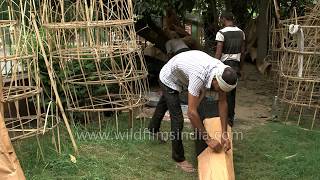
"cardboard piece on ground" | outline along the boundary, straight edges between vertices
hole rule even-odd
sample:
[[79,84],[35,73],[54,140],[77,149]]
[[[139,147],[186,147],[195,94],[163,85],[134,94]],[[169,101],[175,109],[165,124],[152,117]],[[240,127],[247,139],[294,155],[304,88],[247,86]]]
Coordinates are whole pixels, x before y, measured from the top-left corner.
[[[198,174],[200,180],[235,180],[233,161],[233,152],[232,141],[231,128],[232,127],[228,126],[228,133],[230,138],[231,144],[231,149],[226,153],[223,151],[219,153],[215,153],[211,148],[207,147],[198,157]],[[221,130],[221,122],[219,117],[204,119],[204,125],[206,129],[210,136],[210,137],[214,138],[220,142]]]
[[25,178],[24,174],[22,170],[19,162],[16,155],[10,140],[7,129],[6,129],[3,117],[0,111],[0,179],[3,180],[24,180]]

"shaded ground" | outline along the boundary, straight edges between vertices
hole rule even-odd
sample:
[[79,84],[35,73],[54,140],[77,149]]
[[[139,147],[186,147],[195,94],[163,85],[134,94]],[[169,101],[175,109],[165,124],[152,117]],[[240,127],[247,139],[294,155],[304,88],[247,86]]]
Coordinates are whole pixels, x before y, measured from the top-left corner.
[[271,118],[271,110],[274,93],[273,92],[272,82],[267,79],[267,77],[259,73],[254,65],[250,64],[245,64],[244,69],[245,74],[239,83],[237,88],[236,105],[236,117],[238,121],[235,123],[234,130],[248,130],[258,125],[261,125]]

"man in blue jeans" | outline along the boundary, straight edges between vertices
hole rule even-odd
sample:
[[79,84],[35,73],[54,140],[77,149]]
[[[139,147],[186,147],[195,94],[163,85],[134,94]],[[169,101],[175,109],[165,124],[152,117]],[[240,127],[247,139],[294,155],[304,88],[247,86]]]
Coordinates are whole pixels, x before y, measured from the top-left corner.
[[[245,44],[245,35],[243,31],[234,25],[234,17],[232,13],[228,12],[223,12],[220,17],[220,21],[224,24],[224,28],[220,30],[216,35],[217,47],[215,57],[220,60],[225,64],[233,68],[237,73],[240,78],[244,60]],[[235,108],[236,88],[227,93],[228,109],[228,123],[232,126],[234,121],[235,115]]]
[[[184,89],[188,89],[188,116],[194,128],[211,148],[215,151],[219,151],[223,148],[227,152],[230,148],[230,142],[226,132],[227,128],[228,107],[227,103],[226,92],[228,92],[235,88],[237,84],[237,74],[232,68],[224,64],[220,61],[201,51],[195,50],[189,50],[191,51],[182,52],[170,59],[166,65],[161,69],[159,77],[160,79],[160,85],[163,91],[163,94],[160,99],[149,125],[149,130],[153,133],[159,133],[161,122],[166,111],[169,110],[171,121],[172,158],[176,161],[178,166],[183,170],[187,172],[192,172],[194,169],[192,165],[185,159],[181,133],[182,132],[184,120],[180,104],[179,93]],[[211,88],[219,94],[219,101],[218,106],[222,127],[221,144],[208,135],[198,114],[198,107],[205,94],[206,90]]]

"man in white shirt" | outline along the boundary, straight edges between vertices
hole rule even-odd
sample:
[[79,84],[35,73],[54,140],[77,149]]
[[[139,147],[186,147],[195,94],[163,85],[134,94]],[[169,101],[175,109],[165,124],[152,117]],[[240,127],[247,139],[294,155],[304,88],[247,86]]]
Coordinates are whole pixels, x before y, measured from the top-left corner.
[[[220,61],[201,51],[195,50],[190,50],[179,54],[170,59],[166,65],[161,69],[159,77],[160,79],[160,85],[163,91],[163,94],[159,101],[154,114],[150,122],[149,129],[152,133],[158,133],[159,131],[161,122],[166,111],[169,110],[171,122],[172,152],[172,158],[176,161],[178,166],[183,170],[190,173],[194,168],[189,162],[185,160],[184,151],[181,135],[184,120],[180,104],[179,93],[184,89],[188,89],[188,116],[193,126],[200,135],[213,150],[220,151],[223,147],[225,151],[230,150],[230,142],[226,133],[227,125],[227,114],[228,109],[226,96],[226,92],[228,92],[235,88],[237,83],[237,75],[234,70]],[[211,88],[219,93],[219,114],[221,121],[223,134],[221,136],[221,144],[216,140],[209,137],[201,121],[197,110],[202,98],[205,94],[206,89],[210,89]]]
[[[245,43],[245,35],[243,31],[234,25],[234,18],[232,13],[228,12],[223,12],[220,17],[220,22],[221,20],[225,27],[219,31],[216,35],[217,47],[216,51],[215,58],[220,59],[224,64],[228,65],[234,69],[237,73],[239,77],[240,77],[244,61]],[[235,89],[228,93],[227,92],[228,110],[228,122],[232,127],[233,123],[235,114],[235,107],[236,87]]]

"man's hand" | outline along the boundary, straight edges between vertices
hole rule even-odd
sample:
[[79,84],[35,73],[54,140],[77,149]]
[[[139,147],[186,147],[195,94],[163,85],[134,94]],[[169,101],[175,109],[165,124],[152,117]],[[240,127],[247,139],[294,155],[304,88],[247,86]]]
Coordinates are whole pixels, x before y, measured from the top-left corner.
[[229,142],[227,131],[227,124],[228,110],[227,97],[225,92],[221,91],[219,91],[219,112],[221,123],[222,128],[221,143],[223,147],[225,152],[229,150],[231,147],[230,140]]
[[231,144],[229,139],[227,135],[222,135],[221,138],[221,143],[225,152],[226,152],[231,149]]
[[209,139],[205,141],[209,147],[213,149],[213,151],[218,153],[219,152],[221,151],[223,147],[219,142],[219,141],[213,139]]

